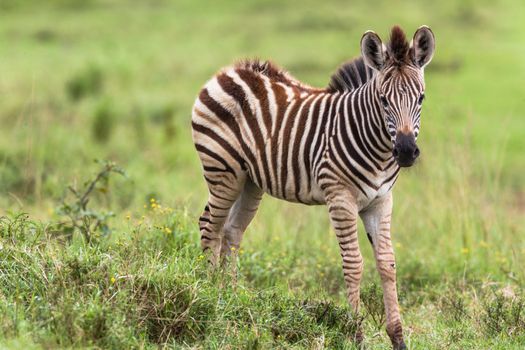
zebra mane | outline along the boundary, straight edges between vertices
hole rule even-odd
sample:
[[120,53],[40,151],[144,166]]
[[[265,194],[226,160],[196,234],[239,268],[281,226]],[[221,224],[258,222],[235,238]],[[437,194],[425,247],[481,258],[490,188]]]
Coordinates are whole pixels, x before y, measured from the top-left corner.
[[258,59],[247,59],[239,61],[234,64],[234,68],[237,69],[246,70],[261,74],[266,76],[273,81],[285,83],[289,83],[294,80],[288,73],[270,61],[262,61]]
[[293,86],[304,91],[314,91],[319,90],[306,84],[298,80],[285,70],[281,68],[272,62],[267,60],[263,61],[256,59],[247,59],[236,62],[233,67],[234,69],[245,70],[264,75],[274,82],[282,83],[286,85]]
[[341,65],[338,69],[332,76],[328,86],[327,91],[332,93],[337,92],[348,92],[356,89],[364,84],[373,77],[374,73],[372,69],[366,66],[362,57],[358,57]]
[[409,55],[410,45],[407,40],[405,34],[402,29],[398,26],[394,26],[391,31],[390,40],[389,45],[388,43],[389,52],[395,65],[400,66],[410,63]]

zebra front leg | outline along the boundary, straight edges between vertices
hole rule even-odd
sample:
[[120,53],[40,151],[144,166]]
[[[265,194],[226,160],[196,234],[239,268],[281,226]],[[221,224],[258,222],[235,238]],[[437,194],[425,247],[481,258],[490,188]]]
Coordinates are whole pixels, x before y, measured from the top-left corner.
[[379,200],[360,214],[362,219],[370,241],[373,247],[376,262],[376,266],[381,278],[386,316],[386,330],[393,344],[393,348],[397,350],[406,349],[403,338],[401,321],[397,296],[396,279],[395,258],[391,240],[390,229],[390,225],[392,209],[392,194],[390,191],[386,196]]
[[[358,242],[357,227],[357,220],[358,214],[357,207],[350,193],[342,192],[338,191],[338,196],[328,201],[328,205],[331,222],[334,228],[340,248],[344,278],[347,289],[347,297],[356,318],[357,319],[359,310],[360,292],[360,285],[363,268],[363,261]],[[359,323],[355,338],[356,343],[361,343],[363,338],[361,326]]]

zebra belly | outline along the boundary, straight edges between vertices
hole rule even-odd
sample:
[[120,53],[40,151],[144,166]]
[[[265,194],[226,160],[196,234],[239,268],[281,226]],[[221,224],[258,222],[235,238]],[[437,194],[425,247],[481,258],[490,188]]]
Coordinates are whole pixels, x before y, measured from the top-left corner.
[[324,194],[316,183],[312,183],[309,191],[305,188],[300,189],[298,195],[294,187],[286,187],[282,190],[278,188],[271,188],[262,184],[258,184],[256,180],[254,180],[252,176],[250,176],[251,180],[255,183],[266,193],[275,198],[283,200],[294,203],[300,203],[308,205],[321,205],[326,203]]
[[267,190],[264,191],[275,198],[284,200],[288,202],[305,204],[306,205],[321,205],[326,204],[326,202],[323,194],[313,190],[310,194],[304,195],[299,198],[297,198],[289,194],[284,196],[279,193],[273,193]]
[[[324,194],[315,181],[313,176],[310,177],[310,183],[304,179],[304,174],[300,175],[291,173],[287,173],[286,179],[282,177],[282,173],[278,171],[274,171],[270,168],[265,171],[256,165],[252,164],[248,168],[248,176],[256,185],[266,193],[275,198],[295,203],[302,203],[308,205],[320,205],[326,203]],[[255,176],[250,169],[259,174],[259,176]],[[296,176],[303,180],[296,181]]]

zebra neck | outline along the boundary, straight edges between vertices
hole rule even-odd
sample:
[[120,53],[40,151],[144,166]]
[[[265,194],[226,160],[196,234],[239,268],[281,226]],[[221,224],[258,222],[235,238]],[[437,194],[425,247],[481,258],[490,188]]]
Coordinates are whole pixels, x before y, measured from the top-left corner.
[[376,84],[376,79],[373,78],[369,81],[355,90],[342,95],[339,110],[339,120],[335,124],[336,132],[341,135],[343,146],[349,150],[349,154],[352,160],[367,168],[372,167],[381,172],[396,165],[392,153],[392,144],[388,135],[386,126],[379,103],[379,96]]

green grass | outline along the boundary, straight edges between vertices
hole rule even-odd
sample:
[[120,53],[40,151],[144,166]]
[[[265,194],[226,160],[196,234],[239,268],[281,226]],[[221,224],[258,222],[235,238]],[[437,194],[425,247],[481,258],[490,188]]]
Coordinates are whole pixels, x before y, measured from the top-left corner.
[[[189,124],[191,106],[201,86],[220,68],[242,57],[270,58],[310,85],[325,86],[338,64],[358,54],[359,40],[365,30],[374,29],[385,39],[392,24],[399,24],[411,34],[421,23],[430,25],[437,38],[437,52],[426,73],[426,95],[419,141],[423,157],[417,166],[402,173],[394,191],[393,238],[396,250],[399,292],[407,343],[411,349],[519,349],[525,342],[524,325],[525,206],[524,157],[525,140],[524,97],[525,50],[521,44],[525,29],[525,4],[519,1],[409,2],[392,4],[388,0],[350,4],[341,1],[300,3],[272,1],[254,3],[171,1],[148,1],[131,5],[122,0],[50,1],[45,4],[8,0],[0,2],[0,209],[5,216],[0,223],[0,348],[153,348],[165,345],[175,348],[352,348],[347,338],[356,321],[348,315],[337,243],[324,208],[293,205],[266,197],[244,240],[237,287],[232,286],[230,274],[210,273],[200,255],[196,221],[206,200],[206,190],[191,140]],[[112,229],[108,235],[97,229],[92,244],[87,244],[78,231],[71,236],[62,204],[68,183],[78,189],[99,170],[93,159],[110,159],[126,169],[127,177],[113,176],[99,183],[88,204]],[[381,293],[369,245],[364,234],[360,241],[365,261],[363,292],[365,341],[372,349],[388,349],[390,345],[381,323]],[[152,208],[150,198],[173,210]],[[29,213],[28,220],[14,213]]]

